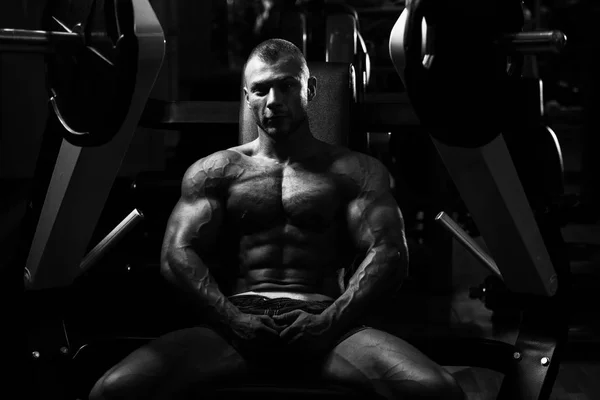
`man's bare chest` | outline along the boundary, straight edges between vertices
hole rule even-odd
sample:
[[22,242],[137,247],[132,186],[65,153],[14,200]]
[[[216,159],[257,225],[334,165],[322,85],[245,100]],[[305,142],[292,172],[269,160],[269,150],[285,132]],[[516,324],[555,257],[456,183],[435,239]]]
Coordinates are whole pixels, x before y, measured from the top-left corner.
[[344,201],[343,191],[335,174],[326,171],[308,170],[303,168],[286,166],[263,168],[259,167],[249,168],[240,176],[230,184],[227,195],[227,211],[228,219],[246,230],[251,228],[262,229],[278,225],[289,224],[302,228],[314,230],[324,230],[331,226],[339,215]]

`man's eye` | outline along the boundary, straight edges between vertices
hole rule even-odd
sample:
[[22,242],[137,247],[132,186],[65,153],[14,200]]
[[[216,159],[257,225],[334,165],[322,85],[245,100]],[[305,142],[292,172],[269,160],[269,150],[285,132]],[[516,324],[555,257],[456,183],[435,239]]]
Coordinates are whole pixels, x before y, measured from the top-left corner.
[[290,90],[294,87],[294,83],[292,82],[284,82],[279,85],[279,90],[283,91],[281,92],[286,92]]

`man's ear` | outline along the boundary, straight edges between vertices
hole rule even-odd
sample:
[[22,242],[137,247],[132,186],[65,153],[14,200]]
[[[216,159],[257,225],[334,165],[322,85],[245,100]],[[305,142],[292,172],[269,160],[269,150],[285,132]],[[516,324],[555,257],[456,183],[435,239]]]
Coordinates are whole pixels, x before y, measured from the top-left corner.
[[307,97],[308,101],[310,101],[315,97],[316,93],[317,85],[317,81],[316,77],[312,76],[308,78],[307,91]]
[[245,86],[244,85],[243,91],[244,89],[244,97],[248,107],[250,108],[249,96],[249,92]]

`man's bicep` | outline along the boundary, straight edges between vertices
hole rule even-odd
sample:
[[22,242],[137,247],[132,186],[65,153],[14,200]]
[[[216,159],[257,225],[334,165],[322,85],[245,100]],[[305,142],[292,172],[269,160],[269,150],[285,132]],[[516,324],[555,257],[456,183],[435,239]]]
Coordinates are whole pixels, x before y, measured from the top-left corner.
[[216,240],[222,221],[222,207],[219,192],[219,184],[220,180],[211,169],[211,157],[198,161],[187,170],[182,181],[181,196],[174,208],[169,218],[163,244],[163,255],[166,250],[171,250],[192,245],[201,248],[209,248]]
[[183,198],[179,200],[170,217],[167,226],[168,245],[178,247],[193,245],[196,249],[209,250],[218,237],[222,222],[222,208],[220,202],[216,199],[208,197],[201,197],[191,201]]
[[383,193],[373,194],[358,198],[351,203],[348,211],[349,225],[350,232],[358,248],[361,250],[367,251],[374,247],[380,246],[385,244],[403,250],[406,245],[405,237],[403,216],[396,202],[391,193]]
[[362,166],[360,179],[361,183],[361,189],[354,200],[349,203],[348,214],[350,232],[359,248],[367,251],[373,247],[381,245],[385,243],[403,249],[406,245],[403,216],[391,191],[389,173],[386,167],[378,160],[371,157],[363,156],[359,159]]
[[169,281],[174,282],[173,268],[191,268],[190,257],[201,257],[206,250],[211,248],[218,235],[221,223],[221,212],[219,202],[206,198],[191,202],[181,199],[176,205],[168,221],[161,251],[161,270],[163,274]]

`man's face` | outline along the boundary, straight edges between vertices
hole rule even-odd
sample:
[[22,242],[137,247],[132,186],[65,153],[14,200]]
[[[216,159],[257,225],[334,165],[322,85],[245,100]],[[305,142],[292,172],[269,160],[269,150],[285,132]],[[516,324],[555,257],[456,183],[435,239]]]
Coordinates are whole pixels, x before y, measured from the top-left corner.
[[263,61],[255,56],[247,65],[245,75],[245,85],[244,89],[247,104],[252,111],[257,124],[265,133],[274,138],[286,137],[300,126],[306,118],[307,103],[314,97],[316,82],[314,78],[309,78],[303,73],[300,61],[290,57],[285,57],[273,63]]

